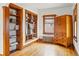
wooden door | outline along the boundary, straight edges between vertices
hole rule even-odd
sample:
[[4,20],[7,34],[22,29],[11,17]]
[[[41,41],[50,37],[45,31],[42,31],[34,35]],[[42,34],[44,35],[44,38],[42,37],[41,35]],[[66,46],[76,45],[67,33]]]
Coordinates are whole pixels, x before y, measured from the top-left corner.
[[55,17],[54,24],[54,36],[57,37],[58,29],[58,17]]
[[66,36],[66,16],[62,16],[61,19],[61,28],[62,38],[63,40]]
[[62,35],[62,30],[61,32],[62,28],[61,24],[62,26],[62,24],[61,20],[62,22],[61,17],[61,16],[58,17],[56,17],[55,20],[54,25],[54,29],[55,37],[57,37],[57,39],[61,39]]
[[59,26],[58,24],[59,20],[58,22],[59,18],[60,17],[56,17],[54,23],[54,32],[57,37],[59,30]]
[[60,15],[58,18],[58,39],[62,39],[62,19]]

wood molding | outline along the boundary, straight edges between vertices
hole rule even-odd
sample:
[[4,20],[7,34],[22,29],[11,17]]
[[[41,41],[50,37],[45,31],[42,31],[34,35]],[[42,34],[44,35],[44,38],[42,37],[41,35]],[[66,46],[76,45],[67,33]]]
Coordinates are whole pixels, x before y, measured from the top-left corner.
[[52,16],[56,16],[56,14],[52,14],[48,15],[43,15],[43,17]]
[[9,6],[10,8],[19,10],[22,9],[23,9],[23,8],[13,3],[10,3]]

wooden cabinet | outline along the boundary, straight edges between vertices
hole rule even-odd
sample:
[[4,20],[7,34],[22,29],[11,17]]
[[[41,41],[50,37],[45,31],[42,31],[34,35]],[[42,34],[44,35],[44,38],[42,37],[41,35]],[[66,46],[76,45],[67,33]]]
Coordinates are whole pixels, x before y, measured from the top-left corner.
[[23,39],[22,35],[23,37],[22,30],[22,24],[23,12],[23,8],[20,7],[14,4],[10,3],[9,6],[3,6],[3,55],[9,55],[9,54],[13,52],[11,51],[15,51],[21,49],[22,49],[23,45]]
[[71,45],[72,43],[73,33],[73,29],[72,25],[73,27],[72,22],[72,16],[70,15],[62,15],[64,16],[59,16],[55,18],[54,25],[54,37],[55,35],[53,42],[54,43],[60,44],[66,46],[66,47]]

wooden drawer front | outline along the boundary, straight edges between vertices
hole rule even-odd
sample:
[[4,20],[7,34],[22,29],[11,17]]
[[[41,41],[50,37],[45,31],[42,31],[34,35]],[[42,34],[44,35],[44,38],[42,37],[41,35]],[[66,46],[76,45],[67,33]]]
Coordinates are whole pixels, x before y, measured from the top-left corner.
[[62,33],[62,38],[66,38],[66,33]]
[[64,33],[55,33],[55,37],[56,37],[60,39],[64,38],[65,36],[66,38],[66,34]]
[[53,43],[62,45],[66,47],[68,46],[67,43],[67,39],[63,38],[65,39],[60,39],[56,37],[55,38],[53,41]]

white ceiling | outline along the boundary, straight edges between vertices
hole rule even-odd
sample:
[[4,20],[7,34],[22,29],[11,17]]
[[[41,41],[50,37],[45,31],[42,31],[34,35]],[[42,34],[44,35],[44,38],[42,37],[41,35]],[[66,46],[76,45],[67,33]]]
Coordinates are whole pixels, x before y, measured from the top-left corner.
[[23,6],[29,7],[32,8],[42,9],[51,8],[60,7],[64,7],[65,6],[66,7],[74,5],[71,3],[17,3]]

